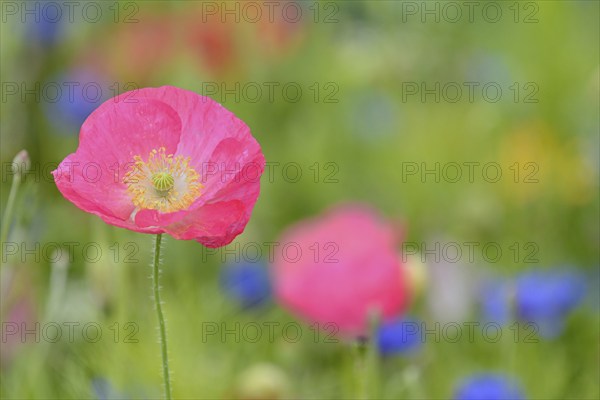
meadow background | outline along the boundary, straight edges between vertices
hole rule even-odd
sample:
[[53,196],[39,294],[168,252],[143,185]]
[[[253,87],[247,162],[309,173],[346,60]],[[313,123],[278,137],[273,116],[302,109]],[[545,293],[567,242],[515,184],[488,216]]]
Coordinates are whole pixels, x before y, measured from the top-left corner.
[[[245,2],[158,1],[80,2],[69,19],[64,2],[58,2],[61,18],[44,2],[3,2],[0,57],[2,89],[1,111],[2,211],[12,182],[11,159],[23,148],[30,154],[31,168],[21,184],[0,270],[2,323],[1,398],[157,398],[161,396],[160,359],[150,288],[151,237],[106,225],[98,218],[80,211],[60,195],[49,172],[76,147],[79,128],[85,117],[103,101],[130,89],[171,84],[213,97],[247,123],[262,147],[268,164],[255,210],[246,231],[224,250],[210,251],[195,242],[166,238],[162,282],[175,398],[249,398],[264,385],[276,387],[266,398],[353,398],[356,379],[346,343],[329,341],[278,305],[276,299],[267,299],[258,307],[243,307],[223,288],[223,270],[254,255],[254,243],[262,250],[262,263],[268,269],[268,243],[276,241],[287,226],[343,202],[367,202],[405,229],[407,243],[421,251],[450,243],[478,242],[474,260],[463,256],[449,263],[438,250],[417,267],[423,283],[407,314],[430,324],[480,321],[484,277],[512,277],[532,268],[565,267],[585,278],[585,294],[557,337],[547,338],[505,325],[497,343],[465,334],[455,342],[431,334],[415,351],[381,358],[376,377],[379,398],[451,398],[462,378],[483,371],[502,373],[518,381],[528,399],[598,399],[600,366],[599,273],[599,2],[588,1],[494,2],[494,10],[479,3],[470,18],[465,3],[453,2],[463,14],[460,19],[442,2],[363,1],[275,2],[272,16],[264,2],[254,2],[263,14],[258,20]],[[477,167],[471,180],[463,163],[497,163],[503,175],[498,179]],[[263,325],[263,336],[255,344],[235,326]],[[479,249],[488,242],[504,250],[491,260]],[[280,329],[290,322],[302,330],[296,341]],[[263,323],[280,323],[270,339]],[[462,167],[462,177],[454,182],[453,162]],[[465,82],[477,83],[471,100]],[[62,338],[53,341],[56,325],[61,326]],[[238,333],[221,336],[223,326]],[[440,178],[422,171],[437,168]],[[208,323],[220,333],[207,335]],[[73,338],[65,323],[75,324]],[[92,340],[98,327],[103,336]],[[35,332],[22,335],[22,326]],[[463,91],[456,100],[456,85]]]

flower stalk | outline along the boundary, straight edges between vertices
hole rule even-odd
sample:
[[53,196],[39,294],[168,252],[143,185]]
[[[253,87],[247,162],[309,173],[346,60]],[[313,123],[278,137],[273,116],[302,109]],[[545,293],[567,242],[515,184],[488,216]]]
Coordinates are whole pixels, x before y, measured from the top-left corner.
[[17,192],[21,182],[22,176],[29,168],[30,163],[28,154],[24,149],[17,154],[13,160],[12,165],[14,175],[6,206],[2,220],[0,231],[0,243],[5,243],[7,238],[8,232],[12,218],[13,210]]
[[165,399],[171,400],[170,374],[169,370],[167,344],[166,326],[162,309],[162,305],[160,297],[160,287],[159,283],[160,269],[160,252],[161,248],[162,234],[157,234],[155,238],[154,258],[152,278],[153,292],[159,327],[159,340],[161,348],[162,366],[165,394]]
[[366,337],[358,339],[355,343],[353,351],[354,357],[355,379],[356,389],[355,397],[362,400],[379,398],[379,360],[377,346],[376,337],[380,322],[379,312],[371,312],[368,317],[369,325],[369,329]]

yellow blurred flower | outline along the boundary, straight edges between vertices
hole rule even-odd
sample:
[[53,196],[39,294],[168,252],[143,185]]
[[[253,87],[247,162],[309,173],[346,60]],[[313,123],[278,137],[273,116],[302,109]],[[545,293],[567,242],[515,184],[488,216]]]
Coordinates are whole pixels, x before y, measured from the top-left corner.
[[525,203],[537,200],[542,197],[547,196],[554,198],[558,196],[563,200],[573,204],[584,204],[591,200],[593,193],[593,172],[580,155],[574,140],[563,140],[556,135],[548,125],[541,121],[533,121],[518,127],[503,138],[499,148],[499,159],[503,169],[502,190],[508,198],[520,203]]
[[282,369],[274,365],[266,363],[261,363],[254,365],[242,372],[238,378],[235,392],[236,394],[235,398],[242,400],[276,400],[289,398],[290,394],[290,386],[288,378]]

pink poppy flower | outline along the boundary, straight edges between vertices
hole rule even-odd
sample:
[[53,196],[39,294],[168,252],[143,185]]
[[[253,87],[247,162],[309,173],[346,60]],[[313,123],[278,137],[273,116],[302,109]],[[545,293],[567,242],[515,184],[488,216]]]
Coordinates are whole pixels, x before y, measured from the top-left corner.
[[64,196],[82,210],[99,216],[107,223],[139,232],[156,234],[167,233],[178,239],[195,239],[209,248],[227,245],[245,228],[260,191],[259,182],[265,163],[260,147],[245,124],[215,101],[187,90],[166,86],[159,88],[147,88],[125,93],[105,102],[88,117],[81,127],[79,147],[76,152],[67,156],[53,173],[58,188]]
[[396,316],[406,308],[409,295],[405,277],[402,272],[400,255],[395,251],[399,238],[397,232],[388,224],[380,220],[373,210],[363,206],[352,205],[336,208],[320,218],[299,223],[284,233],[274,261],[274,285],[276,294],[282,304],[302,317],[319,324],[326,330],[325,324],[333,323],[344,336],[364,335],[368,331],[369,313],[376,312],[383,321]]

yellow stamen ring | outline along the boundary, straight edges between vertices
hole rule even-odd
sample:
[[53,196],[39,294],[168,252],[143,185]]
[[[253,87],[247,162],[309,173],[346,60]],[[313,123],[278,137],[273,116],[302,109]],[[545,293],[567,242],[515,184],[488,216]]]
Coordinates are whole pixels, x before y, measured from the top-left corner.
[[153,209],[163,212],[175,212],[189,207],[200,195],[201,184],[199,175],[193,168],[189,166],[190,158],[171,154],[167,155],[165,147],[152,150],[145,161],[138,155],[134,156],[132,166],[125,175],[123,181],[127,186],[127,190],[131,197],[133,204],[140,209]]

